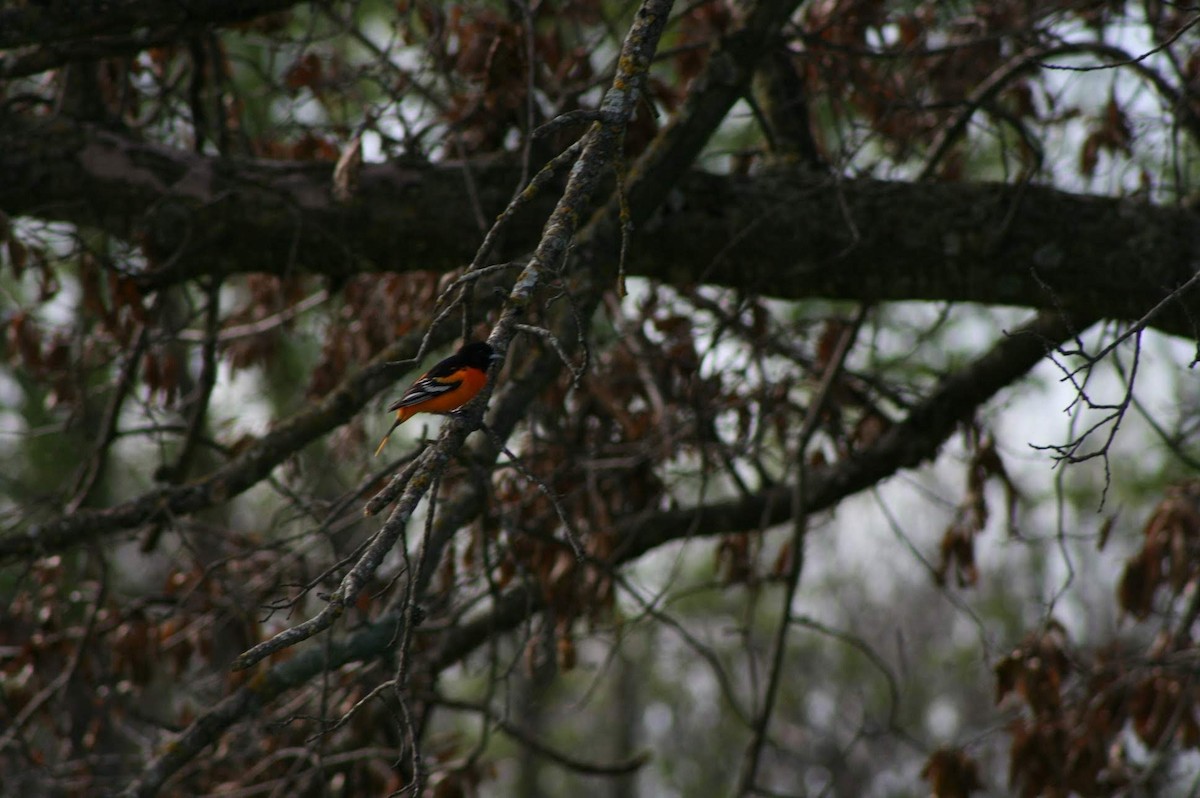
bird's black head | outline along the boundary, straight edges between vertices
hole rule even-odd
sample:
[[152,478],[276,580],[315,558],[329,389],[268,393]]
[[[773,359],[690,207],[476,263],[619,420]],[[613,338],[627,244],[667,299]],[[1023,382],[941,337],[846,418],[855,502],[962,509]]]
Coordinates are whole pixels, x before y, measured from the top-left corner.
[[463,360],[465,365],[475,367],[485,371],[488,370],[495,355],[493,348],[487,342],[473,342],[463,345],[456,354]]

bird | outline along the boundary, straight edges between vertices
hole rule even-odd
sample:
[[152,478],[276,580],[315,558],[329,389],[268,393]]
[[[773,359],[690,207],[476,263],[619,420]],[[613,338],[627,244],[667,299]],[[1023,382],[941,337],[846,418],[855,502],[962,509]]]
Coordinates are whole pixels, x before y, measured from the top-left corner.
[[375,457],[380,454],[396,428],[417,413],[447,414],[453,412],[473,399],[485,385],[490,364],[501,357],[487,342],[471,342],[465,344],[455,353],[439,362],[422,375],[406,390],[402,396],[388,407],[388,412],[396,412],[396,419],[376,450]]

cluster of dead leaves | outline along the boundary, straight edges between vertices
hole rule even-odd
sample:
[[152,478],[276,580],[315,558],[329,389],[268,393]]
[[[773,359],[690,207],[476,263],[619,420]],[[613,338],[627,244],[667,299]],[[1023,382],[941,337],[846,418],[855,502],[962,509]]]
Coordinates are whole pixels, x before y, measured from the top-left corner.
[[[1129,779],[1117,758],[1113,743],[1123,724],[1120,701],[1113,703],[1111,670],[1099,670],[1089,679],[1079,676],[1068,693],[1068,685],[1078,666],[1072,659],[1066,629],[1052,619],[1042,630],[1032,633],[995,666],[998,703],[1011,695],[1027,709],[1010,726],[1011,736],[1009,782],[1024,797],[1065,795],[1071,791],[1084,795],[1111,795]],[[1086,700],[1087,686],[1099,688],[1099,696],[1106,700]]]
[[421,326],[432,316],[438,285],[438,276],[429,272],[408,272],[400,274],[359,275],[348,280],[342,289],[340,306],[325,335],[320,358],[312,373],[308,389],[309,397],[323,397],[338,384],[348,371],[365,363],[387,346]]
[[1147,652],[1133,652],[1111,645],[1091,655],[1070,650],[1065,630],[1053,621],[1043,631],[1034,633],[995,666],[998,701],[1010,696],[1026,710],[1012,721],[1009,776],[1011,785],[1027,797],[1075,794],[1098,797],[1119,794],[1142,773],[1130,754],[1130,732],[1148,751],[1174,744],[1186,750],[1200,749],[1200,728],[1196,714],[1200,693],[1191,675],[1194,657],[1182,651],[1172,635],[1160,636]]
[[[87,333],[82,337],[68,328],[46,323],[39,311],[58,296],[59,278],[42,246],[22,243],[3,225],[7,222],[0,217],[0,241],[7,239],[8,260],[18,281],[31,272],[37,275],[38,289],[34,303],[28,307],[20,307],[0,316],[5,329],[3,354],[10,364],[47,388],[46,401],[50,407],[74,407],[80,402],[83,388],[94,369],[108,367],[121,353],[130,351],[138,331],[148,323],[150,312],[135,279],[101,263],[99,257],[84,249],[77,253],[80,323]],[[147,384],[151,395],[160,386]]]
[[[571,0],[531,4],[526,14],[513,5],[504,12],[490,5],[445,4],[434,0],[413,0],[403,3],[401,35],[407,44],[423,46],[433,71],[443,77],[446,94],[440,100],[442,119],[453,129],[453,153],[479,153],[505,150],[511,131],[530,133],[529,123],[544,123],[547,100],[559,112],[575,110],[578,98],[591,87],[595,78],[592,47],[579,34],[602,20],[601,4],[595,0]],[[421,78],[405,75],[400,81],[416,84]]]
[[978,765],[964,750],[952,748],[939,748],[928,758],[921,772],[921,777],[930,784],[931,794],[936,798],[968,798],[971,793],[983,788],[978,771]]
[[[229,672],[230,657],[276,632],[285,621],[276,617],[268,627],[259,609],[264,601],[278,596],[283,581],[296,586],[310,577],[296,560],[282,561],[255,534],[216,535],[207,530],[204,546],[231,555],[204,566],[199,561],[181,562],[136,601],[129,601],[104,575],[59,555],[37,561],[18,579],[0,623],[0,674],[5,732],[12,730],[31,763],[73,762],[72,783],[82,794],[108,794],[113,786],[101,766],[115,742],[165,726],[183,728],[205,709],[207,701],[255,678],[256,671]],[[223,737],[212,769],[188,778],[187,793],[221,792],[220,783],[235,784],[249,770],[269,760],[272,752],[304,746],[311,732],[302,723],[246,724]],[[337,772],[363,794],[378,794],[396,777],[392,768],[369,758],[356,757]],[[368,712],[327,739],[330,750],[361,750],[379,745],[380,716]],[[372,687],[370,674],[350,667],[332,674],[329,694],[335,711],[346,712]],[[288,776],[289,757],[263,768],[264,778]],[[316,713],[318,709],[299,703],[282,708],[283,713]],[[289,658],[295,651],[286,650],[270,658],[272,665]],[[19,731],[9,724],[22,717]]]
[[1139,620],[1148,617],[1155,608],[1157,600],[1161,600],[1163,607],[1179,598],[1186,589],[1197,590],[1197,579],[1200,575],[1200,481],[1191,481],[1168,489],[1166,495],[1144,526],[1142,547],[1126,564],[1118,589],[1118,601],[1121,608]]
[[[807,4],[804,11],[805,50],[796,60],[813,97],[828,97],[835,118],[863,121],[901,158],[919,155],[924,147],[976,101],[979,88],[1011,65],[1013,59],[1043,37],[1043,29],[1065,17],[1073,17],[1093,27],[1102,27],[1112,14],[1101,4],[1029,3],[1016,0],[951,7],[939,3],[889,4],[876,0],[831,0]],[[993,116],[1020,126],[1078,115],[1078,109],[1056,109],[1053,95],[1038,90],[1037,78],[1028,69],[1012,75],[993,100]],[[1115,97],[1080,147],[1079,171],[1086,176],[1093,174],[1100,151],[1129,153],[1130,130]],[[967,160],[964,150],[952,150],[939,164],[938,176],[946,181],[961,178]],[[1013,149],[1025,169],[1034,168],[1041,156],[1019,135]]]
[[1004,489],[1007,508],[1007,522],[1010,536],[1016,533],[1016,510],[1020,495],[1014,483],[1009,476],[991,435],[983,434],[974,426],[967,432],[967,441],[972,453],[967,465],[966,494],[951,523],[945,531],[940,546],[940,558],[934,574],[938,584],[944,585],[952,568],[960,587],[974,586],[978,580],[975,552],[975,538],[985,529],[991,515],[985,489],[990,481],[998,481]]
[[[30,738],[40,745],[51,739],[36,732],[41,727],[51,728],[66,723],[85,732],[58,740],[59,749],[42,751],[45,756],[63,759],[98,750],[103,741],[125,733],[118,728],[138,721],[130,717],[153,709],[143,703],[143,690],[166,675],[177,679],[211,667],[213,626],[188,610],[197,602],[176,602],[183,583],[170,577],[158,603],[160,608],[174,605],[172,614],[150,610],[151,603],[126,607],[103,581],[73,572],[73,566],[57,556],[38,561],[32,567],[29,580],[15,592],[0,625],[0,645],[6,652],[0,674],[9,719],[26,712]],[[71,693],[69,684],[86,685],[88,700],[62,700]]]
[[[1142,548],[1129,560],[1117,592],[1119,606],[1140,622],[1158,610],[1175,619],[1140,650],[1129,645],[1111,644],[1091,652],[1072,646],[1065,626],[1052,618],[995,664],[996,702],[1020,708],[1010,724],[1009,778],[1011,787],[1022,797],[1081,795],[1098,796],[1118,795],[1143,775],[1144,758],[1130,755],[1132,737],[1150,752],[1171,745],[1186,750],[1200,750],[1200,686],[1193,677],[1196,659],[1192,628],[1200,612],[1200,479],[1171,487],[1144,525]],[[988,514],[981,492],[988,479],[999,479],[1005,487],[1011,510],[1017,495],[989,438],[978,440],[969,466],[968,499],[943,540],[942,578],[953,563],[963,584],[976,581],[972,537],[982,529]],[[923,775],[937,798],[959,798],[981,788],[976,762],[959,749],[939,749],[928,760]]]
[[1197,543],[1200,539],[1200,481],[1192,481],[1170,488],[1143,528],[1143,548],[1129,560],[1116,596],[1120,607],[1138,620],[1147,619],[1157,608],[1173,619],[1141,649],[1113,644],[1092,652],[1072,649],[1065,627],[1054,621],[1032,634],[995,665],[997,702],[1010,701],[1024,710],[1011,722],[1010,782],[1023,796],[1116,795],[1144,773],[1130,752],[1131,735],[1149,752],[1173,745],[1184,750],[1200,750],[1200,686],[1194,678],[1196,656],[1192,630],[1200,611],[1200,573]]

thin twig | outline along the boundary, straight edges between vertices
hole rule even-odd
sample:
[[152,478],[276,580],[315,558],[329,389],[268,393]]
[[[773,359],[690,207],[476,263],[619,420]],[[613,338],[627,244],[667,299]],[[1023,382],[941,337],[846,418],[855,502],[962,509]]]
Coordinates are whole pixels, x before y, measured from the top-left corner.
[[522,324],[517,324],[514,329],[540,338],[548,342],[558,355],[563,364],[570,370],[573,376],[573,385],[577,386],[584,375],[584,370],[582,366],[578,367],[573,364],[561,342],[550,330],[532,325]]
[[620,776],[635,772],[648,763],[652,758],[650,752],[641,752],[627,759],[610,763],[602,763],[585,760],[553,748],[511,722],[497,715],[486,703],[482,704],[453,699],[439,695],[433,699],[437,705],[451,710],[481,714],[487,722],[494,724],[497,729],[534,753],[555,763],[570,771],[591,776]]
[[509,464],[515,469],[526,479],[533,483],[552,505],[561,522],[563,523],[567,539],[578,562],[582,562],[586,556],[582,539],[556,493],[544,481],[528,470],[516,455],[510,451],[506,445],[491,428],[484,423],[481,428],[488,434],[497,450],[504,453],[509,459]]
[[149,328],[143,324],[138,326],[133,345],[123,361],[101,424],[101,432],[93,446],[93,452],[71,492],[71,498],[66,504],[65,515],[72,515],[82,506],[103,474],[107,465],[110,446],[117,435],[120,412],[126,398],[132,389],[141,359],[148,341]]
[[761,709],[752,727],[752,737],[745,751],[739,782],[738,795],[753,794],[762,751],[782,676],[786,645],[792,619],[792,606],[799,583],[804,561],[803,548],[807,527],[809,511],[804,499],[807,473],[806,451],[823,415],[834,385],[865,318],[867,309],[864,305],[842,333],[809,406],[797,436],[796,457],[797,477],[791,494],[793,527],[791,559],[782,602],[782,618],[777,626],[769,675]]
[[[278,312],[250,323],[228,327],[220,331],[217,336],[217,341],[223,344],[245,338],[264,334],[288,323],[309,310],[314,309],[328,300],[330,296],[328,289],[323,288],[304,299]],[[203,343],[208,339],[207,331],[183,330],[178,333],[177,338],[182,341],[190,343]]]
[[218,366],[216,354],[220,322],[219,302],[221,282],[218,278],[213,278],[208,287],[205,326],[205,336],[201,349],[200,374],[190,401],[187,428],[181,449],[173,465],[165,467],[158,475],[161,481],[180,482],[187,479],[192,460],[198,448],[200,436],[204,428],[211,396],[216,384]]
[[1173,34],[1156,46],[1136,56],[1128,57],[1109,64],[1101,64],[1082,66],[1074,66],[1039,62],[1039,66],[1045,69],[1062,71],[1087,72],[1105,70],[1125,66],[1131,66],[1139,64],[1157,53],[1167,49],[1173,44],[1185,33],[1200,22],[1200,13],[1179,27]]

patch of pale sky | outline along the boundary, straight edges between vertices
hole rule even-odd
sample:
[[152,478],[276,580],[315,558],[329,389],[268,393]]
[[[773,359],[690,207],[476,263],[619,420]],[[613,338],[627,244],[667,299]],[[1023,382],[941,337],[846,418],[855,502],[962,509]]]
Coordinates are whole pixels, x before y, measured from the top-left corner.
[[24,393],[16,379],[4,372],[0,372],[0,437],[0,443],[6,437],[23,433],[25,429],[24,421],[17,411],[19,405],[24,399]]
[[218,377],[210,404],[210,415],[212,427],[221,431],[221,439],[236,440],[244,435],[260,436],[268,431],[272,422],[272,414],[268,403],[261,399],[264,392],[263,377],[259,369],[247,369],[235,370],[225,361],[219,364]]

